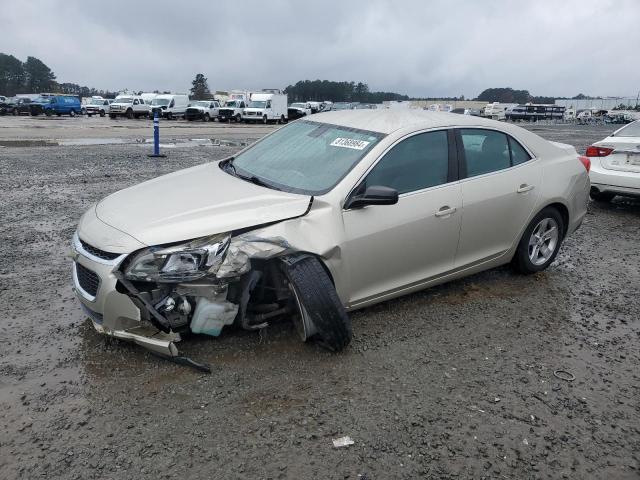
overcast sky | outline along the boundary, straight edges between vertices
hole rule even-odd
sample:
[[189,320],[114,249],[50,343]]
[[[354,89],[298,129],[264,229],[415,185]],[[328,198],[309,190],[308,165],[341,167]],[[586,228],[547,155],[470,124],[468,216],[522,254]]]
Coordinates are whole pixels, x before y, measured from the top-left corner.
[[25,60],[28,55],[39,57],[54,71],[59,82],[71,82],[101,89],[166,90],[186,93],[196,73],[204,73],[212,90],[239,88],[282,88],[301,79],[318,79],[364,81],[373,90],[395,91],[413,96],[477,96],[484,88],[509,86],[539,95],[571,96],[581,92],[592,95],[635,96],[640,88],[640,0],[531,0],[527,1],[489,0],[408,0],[222,1],[200,0],[170,1],[3,0],[0,31],[0,51]]

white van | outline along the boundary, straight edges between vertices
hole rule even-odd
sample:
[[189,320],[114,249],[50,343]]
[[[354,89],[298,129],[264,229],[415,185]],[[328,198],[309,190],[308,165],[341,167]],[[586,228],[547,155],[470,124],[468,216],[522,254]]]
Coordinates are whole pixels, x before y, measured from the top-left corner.
[[186,110],[189,104],[189,97],[185,94],[159,94],[151,101],[151,116],[153,117],[156,111],[158,112],[159,116],[169,119],[180,117],[185,117]]
[[260,122],[265,123],[272,122],[283,123],[287,121],[288,117],[288,98],[286,94],[272,93],[253,93],[247,108],[245,108],[242,114],[242,118],[245,123],[254,122]]

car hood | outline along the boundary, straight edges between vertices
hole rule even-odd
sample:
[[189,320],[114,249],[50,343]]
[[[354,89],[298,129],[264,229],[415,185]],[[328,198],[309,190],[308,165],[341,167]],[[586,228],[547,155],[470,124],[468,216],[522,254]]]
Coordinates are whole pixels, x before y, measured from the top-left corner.
[[308,211],[312,197],[279,191],[256,185],[226,173],[219,168],[219,161],[183,170],[151,180],[115,193],[100,201],[96,207],[96,215],[103,222],[149,246],[187,240],[207,235],[226,232],[283,220],[303,215]]

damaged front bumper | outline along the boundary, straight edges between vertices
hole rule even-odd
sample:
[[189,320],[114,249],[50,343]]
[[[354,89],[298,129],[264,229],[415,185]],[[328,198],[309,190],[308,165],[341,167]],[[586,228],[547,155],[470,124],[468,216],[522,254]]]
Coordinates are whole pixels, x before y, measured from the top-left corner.
[[82,241],[76,232],[72,240],[73,276],[74,290],[84,310],[98,332],[116,338],[133,342],[159,355],[198,367],[202,366],[180,356],[176,345],[181,339],[180,332],[188,331],[218,336],[224,326],[235,323],[249,330],[262,328],[267,325],[265,320],[288,310],[281,301],[250,315],[248,309],[251,292],[266,273],[252,269],[252,262],[270,259],[291,252],[291,246],[282,239],[263,239],[248,233],[233,237],[215,274],[192,282],[155,284],[130,281],[122,274],[127,261],[133,254],[115,254],[103,251]]

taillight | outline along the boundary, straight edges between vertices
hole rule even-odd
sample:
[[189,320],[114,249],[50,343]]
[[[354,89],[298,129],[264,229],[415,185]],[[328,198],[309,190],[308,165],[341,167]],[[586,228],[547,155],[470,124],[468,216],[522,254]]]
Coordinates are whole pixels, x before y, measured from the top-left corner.
[[591,163],[590,159],[584,156],[579,156],[578,158],[579,160],[583,165],[587,171],[588,172],[590,171]]
[[586,150],[586,156],[591,157],[605,157],[609,155],[614,149],[612,148],[597,146],[589,146]]

